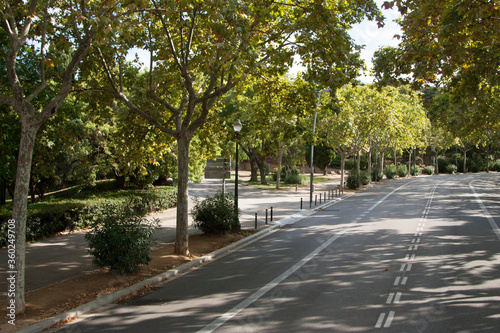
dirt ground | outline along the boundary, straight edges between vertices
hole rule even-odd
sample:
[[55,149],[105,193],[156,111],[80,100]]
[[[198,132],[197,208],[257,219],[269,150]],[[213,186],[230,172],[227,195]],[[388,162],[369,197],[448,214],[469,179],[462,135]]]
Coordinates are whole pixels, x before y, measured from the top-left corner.
[[[22,315],[16,315],[16,327],[3,320],[0,321],[0,332],[13,332],[42,320],[64,312],[105,295],[124,288],[135,283],[156,275],[221,248],[245,237],[243,234],[230,233],[223,235],[194,235],[189,238],[191,257],[173,255],[173,244],[154,250],[151,254],[152,260],[149,265],[141,267],[140,272],[134,275],[120,275],[111,273],[107,270],[97,270],[85,275],[60,282],[50,286],[26,293],[26,312]],[[7,318],[7,303],[5,299],[0,304],[0,318]]]

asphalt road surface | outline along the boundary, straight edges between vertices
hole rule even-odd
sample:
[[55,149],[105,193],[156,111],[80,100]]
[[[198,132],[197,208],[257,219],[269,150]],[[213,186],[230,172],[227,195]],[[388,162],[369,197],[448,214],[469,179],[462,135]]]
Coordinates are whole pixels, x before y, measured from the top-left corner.
[[500,173],[487,174],[434,176],[391,181],[363,191],[294,224],[284,227],[264,238],[159,286],[145,296],[109,306],[61,328],[60,332],[359,332],[499,332],[500,323]]

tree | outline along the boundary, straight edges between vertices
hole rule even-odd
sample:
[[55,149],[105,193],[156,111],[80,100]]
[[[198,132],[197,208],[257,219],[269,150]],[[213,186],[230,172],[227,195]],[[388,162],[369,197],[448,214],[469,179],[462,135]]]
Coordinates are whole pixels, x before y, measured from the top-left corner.
[[[178,184],[177,231],[175,253],[188,254],[188,220],[187,199],[189,147],[192,138],[205,123],[218,99],[233,88],[249,74],[266,71],[277,72],[292,64],[293,54],[311,47],[311,36],[327,36],[329,32],[345,32],[339,38],[344,37],[354,14],[359,20],[366,15],[377,11],[374,1],[368,0],[351,3],[339,3],[324,1],[306,1],[299,3],[264,2],[227,0],[223,1],[161,1],[151,0],[148,5],[139,7],[129,21],[130,25],[124,27],[124,21],[114,29],[123,35],[121,45],[118,39],[99,52],[116,97],[134,112],[142,116],[158,129],[174,137],[177,141],[179,180]],[[150,76],[147,96],[147,105],[141,104],[131,96],[131,92],[141,87],[123,87],[114,74],[115,67],[119,71],[123,50],[133,46],[145,48],[151,51]],[[135,43],[126,30],[133,30],[133,35],[137,36]]]
[[[58,109],[70,92],[78,66],[86,54],[102,22],[102,18],[111,14],[112,8],[109,1],[82,1],[77,3],[63,0],[51,3],[44,1],[33,0],[26,2],[4,2],[0,3],[1,29],[8,36],[9,45],[7,51],[2,57],[5,61],[9,89],[0,95],[0,104],[10,105],[19,118],[21,130],[13,204],[13,218],[16,222],[16,269],[18,273],[16,281],[16,312],[21,313],[25,310],[24,287],[25,243],[27,199],[30,179],[32,157],[37,131],[46,120],[55,115]],[[24,76],[17,65],[20,59],[28,54],[35,56],[39,64],[38,68],[29,71],[29,76]]]

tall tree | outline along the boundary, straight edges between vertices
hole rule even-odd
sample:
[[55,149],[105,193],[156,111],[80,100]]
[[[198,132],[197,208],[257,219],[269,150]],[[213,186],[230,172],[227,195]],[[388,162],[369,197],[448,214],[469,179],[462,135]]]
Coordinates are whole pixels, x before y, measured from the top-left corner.
[[[308,1],[294,2],[217,0],[201,1],[179,1],[151,0],[138,7],[128,26],[121,22],[119,27],[115,27],[116,33],[124,33],[123,43],[112,50],[103,46],[101,56],[105,63],[106,71],[116,96],[132,110],[146,119],[158,129],[173,136],[177,140],[179,180],[175,253],[188,254],[188,214],[187,201],[189,148],[191,140],[197,131],[205,124],[210,113],[219,98],[230,90],[249,74],[265,71],[281,71],[292,64],[294,53],[315,47],[311,37],[322,36],[329,37],[329,48],[335,48],[335,41],[341,41],[353,21],[352,17],[356,16],[358,20],[367,15],[375,16],[379,11],[372,0],[365,0],[353,2]],[[150,80],[147,95],[149,106],[143,106],[130,94],[141,87],[123,87],[114,72],[113,62],[123,56],[115,52],[135,45],[151,51]],[[125,32],[134,29],[138,37],[134,44]],[[338,54],[346,54],[340,45]],[[330,32],[338,35],[333,41]]]
[[[9,88],[0,95],[0,103],[9,105],[16,113],[21,124],[21,131],[13,205],[13,218],[16,223],[16,269],[18,273],[16,281],[16,313],[22,313],[25,308],[25,288],[24,284],[26,216],[27,201],[33,150],[38,129],[48,119],[53,116],[70,92],[78,65],[85,56],[103,19],[112,12],[111,1],[72,1],[68,0],[54,1],[32,0],[28,1],[4,1],[0,4],[1,28],[8,38],[9,44],[7,52],[4,56]],[[39,67],[30,72],[30,77],[22,76],[18,66],[19,59],[25,55],[28,50],[37,58]],[[60,62],[65,58],[68,62]]]

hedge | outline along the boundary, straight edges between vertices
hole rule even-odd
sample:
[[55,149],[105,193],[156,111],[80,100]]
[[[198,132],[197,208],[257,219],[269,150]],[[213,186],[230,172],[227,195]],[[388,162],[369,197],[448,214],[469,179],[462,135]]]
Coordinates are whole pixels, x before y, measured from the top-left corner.
[[[168,209],[176,205],[177,197],[176,189],[172,187],[159,187],[154,189],[144,190],[130,190],[110,191],[103,193],[97,193],[86,198],[76,195],[70,199],[51,199],[37,203],[28,205],[26,228],[26,242],[32,242],[59,234],[58,233],[88,228],[97,224],[104,219],[106,212],[110,206],[117,212],[133,211],[141,215],[145,215],[150,212]],[[0,246],[7,246],[7,222],[11,217],[12,212],[4,208],[0,214]]]

